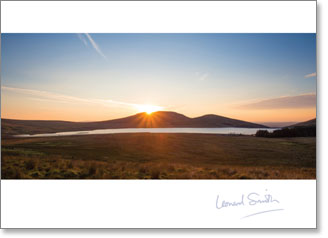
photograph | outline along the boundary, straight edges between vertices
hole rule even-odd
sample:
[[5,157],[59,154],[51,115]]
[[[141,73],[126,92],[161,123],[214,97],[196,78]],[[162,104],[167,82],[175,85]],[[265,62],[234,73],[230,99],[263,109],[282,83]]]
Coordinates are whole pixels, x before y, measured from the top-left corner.
[[316,96],[317,88],[316,57],[316,33],[2,33],[1,41],[1,179],[118,179],[141,180],[203,179],[226,180],[257,179],[316,179]]

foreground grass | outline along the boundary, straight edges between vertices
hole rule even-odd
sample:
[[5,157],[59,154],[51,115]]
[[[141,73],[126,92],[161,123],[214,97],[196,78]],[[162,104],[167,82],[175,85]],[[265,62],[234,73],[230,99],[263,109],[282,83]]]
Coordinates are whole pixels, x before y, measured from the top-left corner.
[[84,179],[218,179],[315,179],[316,153],[315,138],[259,138],[251,136],[232,136],[201,134],[155,134],[142,133],[138,134],[123,134],[33,138],[2,138],[2,178],[7,179],[23,178],[28,179]]

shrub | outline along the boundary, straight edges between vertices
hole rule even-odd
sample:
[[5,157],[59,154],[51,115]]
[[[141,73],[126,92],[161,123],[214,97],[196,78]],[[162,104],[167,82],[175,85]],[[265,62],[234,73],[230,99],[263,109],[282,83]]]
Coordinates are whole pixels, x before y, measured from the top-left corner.
[[88,173],[89,175],[93,175],[96,174],[97,169],[95,164],[90,164],[88,168]]
[[269,137],[270,133],[266,130],[258,130],[255,135],[257,137]]
[[72,161],[69,161],[67,164],[67,168],[72,169],[73,168],[73,164]]
[[174,172],[175,171],[175,167],[173,165],[169,165],[167,169],[169,172]]
[[145,174],[147,171],[148,170],[144,167],[140,167],[139,170],[140,175],[141,174]]
[[30,175],[34,178],[38,178],[40,175],[40,173],[38,172],[34,172]]
[[155,169],[151,171],[151,179],[159,179],[160,175],[160,171],[157,169]]
[[33,170],[35,168],[36,164],[36,162],[35,161],[31,159],[32,160],[25,161],[25,168],[28,170]]
[[103,176],[105,172],[103,168],[99,168],[97,171],[97,178],[103,178]]
[[3,169],[2,172],[2,178],[11,179],[19,179],[23,178],[22,174],[19,168],[18,168],[8,167],[10,168]]
[[216,177],[217,176],[217,172],[215,171],[210,171],[209,175],[210,173],[210,176],[212,176]]

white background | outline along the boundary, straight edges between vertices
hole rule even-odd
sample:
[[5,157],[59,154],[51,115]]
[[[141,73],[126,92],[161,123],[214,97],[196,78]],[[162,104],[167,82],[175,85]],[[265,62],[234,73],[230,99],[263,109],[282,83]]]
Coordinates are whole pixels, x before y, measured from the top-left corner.
[[[322,122],[327,118],[327,114],[324,110],[323,103],[327,101],[327,96],[324,95],[324,91],[327,91],[327,84],[322,80],[328,76],[327,70],[323,66],[328,60],[328,52],[327,47],[322,43],[327,40],[327,32],[322,31],[327,24],[327,13],[328,15],[327,4],[323,6],[323,1],[319,1],[318,6],[318,72],[318,121],[319,125],[318,144],[318,150],[319,154],[318,161],[318,202],[318,230],[259,230],[184,230],[130,230],[126,231],[120,230],[85,230],[81,231],[67,230],[41,230],[37,231],[33,230],[10,230],[2,231],[0,234],[14,237],[25,236],[38,237],[36,236],[44,237],[46,234],[52,236],[74,236],[78,237],[91,236],[132,236],[146,237],[161,236],[179,237],[183,236],[188,237],[199,236],[203,237],[208,236],[230,235],[247,237],[252,236],[256,236],[260,237],[264,236],[293,236],[297,237],[318,235],[322,236],[323,234],[327,235],[327,229],[322,225],[326,223],[324,212],[327,208],[323,201],[327,201],[327,195],[323,189],[327,176],[323,171],[327,171],[327,162],[325,162],[325,154],[322,146],[326,140],[324,135],[328,132],[326,127]],[[44,19],[38,23],[50,29],[52,25]],[[79,26],[79,21],[75,18],[71,18],[71,21],[75,21],[74,25]],[[56,14],[57,18],[63,19],[62,14]],[[76,30],[82,32],[94,32],[89,30]],[[89,23],[94,19],[87,15]],[[266,21],[259,21],[260,25],[265,25]],[[24,17],[24,21],[20,21],[21,25],[27,21]],[[14,22],[22,18],[18,18],[10,21]],[[50,18],[56,16],[49,14]],[[283,28],[289,25],[285,23]],[[2,20],[3,25],[3,14],[1,14]],[[3,1],[1,10],[3,11]],[[51,32],[61,32],[59,30]],[[61,215],[65,218],[65,213]],[[44,17],[48,15],[44,13]],[[265,17],[265,14],[260,17]],[[268,27],[263,29],[268,30]],[[282,19],[280,16],[278,19]],[[65,24],[69,26],[71,24]]]
[[[316,180],[150,180],[32,180],[2,180],[1,197],[2,207],[1,216],[3,220],[1,224],[4,228],[124,228],[275,228],[316,228]],[[273,199],[278,202],[249,205],[248,195],[254,193],[251,197],[265,201],[265,194],[271,194]],[[244,206],[220,208],[223,201],[240,202],[244,194]],[[244,218],[255,213],[278,209],[282,210]]]
[[188,33],[192,32],[199,33],[218,33],[255,33],[259,32],[276,33],[315,33],[315,2],[311,1],[230,1],[193,1],[189,2],[183,1],[159,1],[129,2],[125,1],[117,2],[78,2],[79,8],[76,2],[62,2],[2,2],[1,19],[1,31],[8,33],[27,32],[32,33],[47,32],[52,33],[57,32],[63,33],[82,32],[93,33],[97,32],[132,33],[144,33],[148,32],[157,33]]

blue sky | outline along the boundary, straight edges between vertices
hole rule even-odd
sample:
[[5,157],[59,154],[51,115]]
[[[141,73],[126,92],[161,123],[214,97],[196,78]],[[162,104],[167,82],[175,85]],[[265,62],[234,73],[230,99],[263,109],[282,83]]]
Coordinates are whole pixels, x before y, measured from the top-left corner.
[[[2,117],[29,119],[42,119],[49,117],[57,119],[82,121],[107,119],[131,115],[137,110],[133,105],[146,104],[159,105],[165,110],[177,111],[191,117],[207,114],[215,114],[253,121],[302,121],[315,115],[316,71],[316,34],[2,34]],[[60,96],[62,100],[66,97],[78,98],[80,104],[69,102],[55,103],[54,95]],[[54,108],[54,114],[40,114],[40,118],[35,113],[44,109]],[[87,111],[97,110],[94,117],[82,114],[83,108]],[[90,105],[82,105],[84,100],[91,100],[97,109],[92,109]],[[288,115],[282,116],[289,110],[295,110],[294,117]],[[251,107],[262,102],[266,107]],[[76,116],[65,114],[75,111]]]

